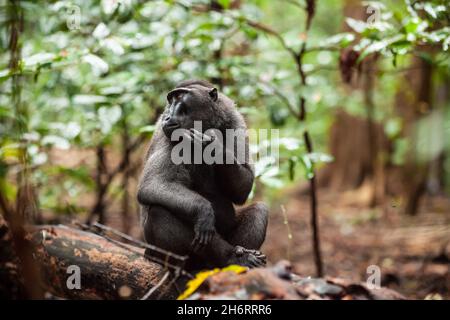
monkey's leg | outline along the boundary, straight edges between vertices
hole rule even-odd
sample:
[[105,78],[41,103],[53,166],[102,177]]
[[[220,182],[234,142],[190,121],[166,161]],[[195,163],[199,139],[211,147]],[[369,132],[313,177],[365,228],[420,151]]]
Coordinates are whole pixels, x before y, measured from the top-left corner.
[[216,232],[212,239],[204,248],[197,252],[193,252],[191,245],[195,235],[192,227],[180,220],[163,207],[158,206],[154,206],[148,210],[148,218],[144,220],[145,237],[148,242],[163,249],[182,255],[189,255],[190,258],[186,267],[188,270],[217,267],[223,267],[232,264],[237,264],[250,267],[255,267],[265,265],[265,257],[259,252],[252,250],[248,250],[239,246],[232,245],[226,241]]
[[257,202],[239,210],[237,213],[237,227],[227,239],[233,245],[238,245],[248,249],[259,250],[265,239],[268,221],[269,210],[265,204]]
[[198,252],[193,253],[191,245],[195,235],[193,227],[182,221],[165,208],[158,206],[152,206],[147,212],[148,217],[144,221],[144,233],[146,241],[151,244],[174,253],[182,255],[189,255],[191,259],[190,264],[195,265],[197,268],[210,266],[211,267],[226,266],[231,255],[233,255],[235,248],[227,242],[217,233],[213,237],[209,244],[204,248]]

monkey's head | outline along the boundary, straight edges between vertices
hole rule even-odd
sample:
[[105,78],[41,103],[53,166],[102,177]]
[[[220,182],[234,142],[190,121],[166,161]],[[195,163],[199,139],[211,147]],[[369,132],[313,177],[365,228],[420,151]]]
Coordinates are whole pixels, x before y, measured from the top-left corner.
[[221,121],[221,114],[223,114],[222,106],[226,97],[222,95],[219,96],[218,90],[209,83],[201,80],[188,80],[178,84],[176,88],[170,91],[167,96],[168,103],[162,117],[162,127],[165,134],[169,139],[175,129],[189,129],[194,128],[194,121],[201,121],[203,130],[214,128],[219,129]]

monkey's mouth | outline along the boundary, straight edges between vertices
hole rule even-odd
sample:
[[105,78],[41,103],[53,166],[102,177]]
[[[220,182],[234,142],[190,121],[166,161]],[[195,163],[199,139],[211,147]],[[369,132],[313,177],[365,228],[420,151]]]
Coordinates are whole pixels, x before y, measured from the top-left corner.
[[167,130],[174,131],[176,129],[180,127],[181,126],[177,123],[169,123],[163,126],[165,127],[162,129]]
[[173,132],[174,131],[179,128],[181,127],[179,123],[175,121],[168,121],[163,124],[163,130],[167,137],[170,138]]

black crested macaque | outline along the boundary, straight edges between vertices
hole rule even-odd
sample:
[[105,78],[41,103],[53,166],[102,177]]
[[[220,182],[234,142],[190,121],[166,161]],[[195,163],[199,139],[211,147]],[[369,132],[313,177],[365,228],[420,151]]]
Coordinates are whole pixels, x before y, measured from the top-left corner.
[[[175,164],[171,157],[172,148],[179,142],[171,140],[172,133],[177,129],[185,129],[184,137],[194,143],[201,143],[203,148],[216,139],[217,135],[204,133],[209,129],[217,129],[224,135],[220,142],[225,154],[230,151],[226,142],[226,129],[247,129],[243,118],[236,108],[234,102],[215,88],[209,82],[201,80],[188,80],[180,83],[167,96],[168,103],[159,120],[148,150],[145,165],[138,188],[138,200],[141,206],[141,222],[143,226],[145,239],[148,243],[181,255],[190,255],[185,269],[195,270],[236,264],[249,267],[265,266],[266,258],[259,250],[265,239],[268,217],[268,208],[263,204],[258,202],[236,211],[233,204],[242,205],[247,199],[254,181],[254,173],[250,163],[247,138],[245,138],[245,161],[220,164],[193,164]],[[203,133],[194,129],[194,121],[201,121]],[[236,146],[233,141],[232,145],[236,152]]]

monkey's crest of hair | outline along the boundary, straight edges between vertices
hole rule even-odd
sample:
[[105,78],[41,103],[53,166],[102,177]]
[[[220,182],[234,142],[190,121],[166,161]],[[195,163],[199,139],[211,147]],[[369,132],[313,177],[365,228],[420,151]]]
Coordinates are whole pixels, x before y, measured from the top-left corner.
[[179,82],[176,86],[176,88],[187,87],[194,85],[198,85],[209,88],[214,88],[214,85],[209,82],[205,80],[197,79],[189,79],[191,80],[186,80]]

